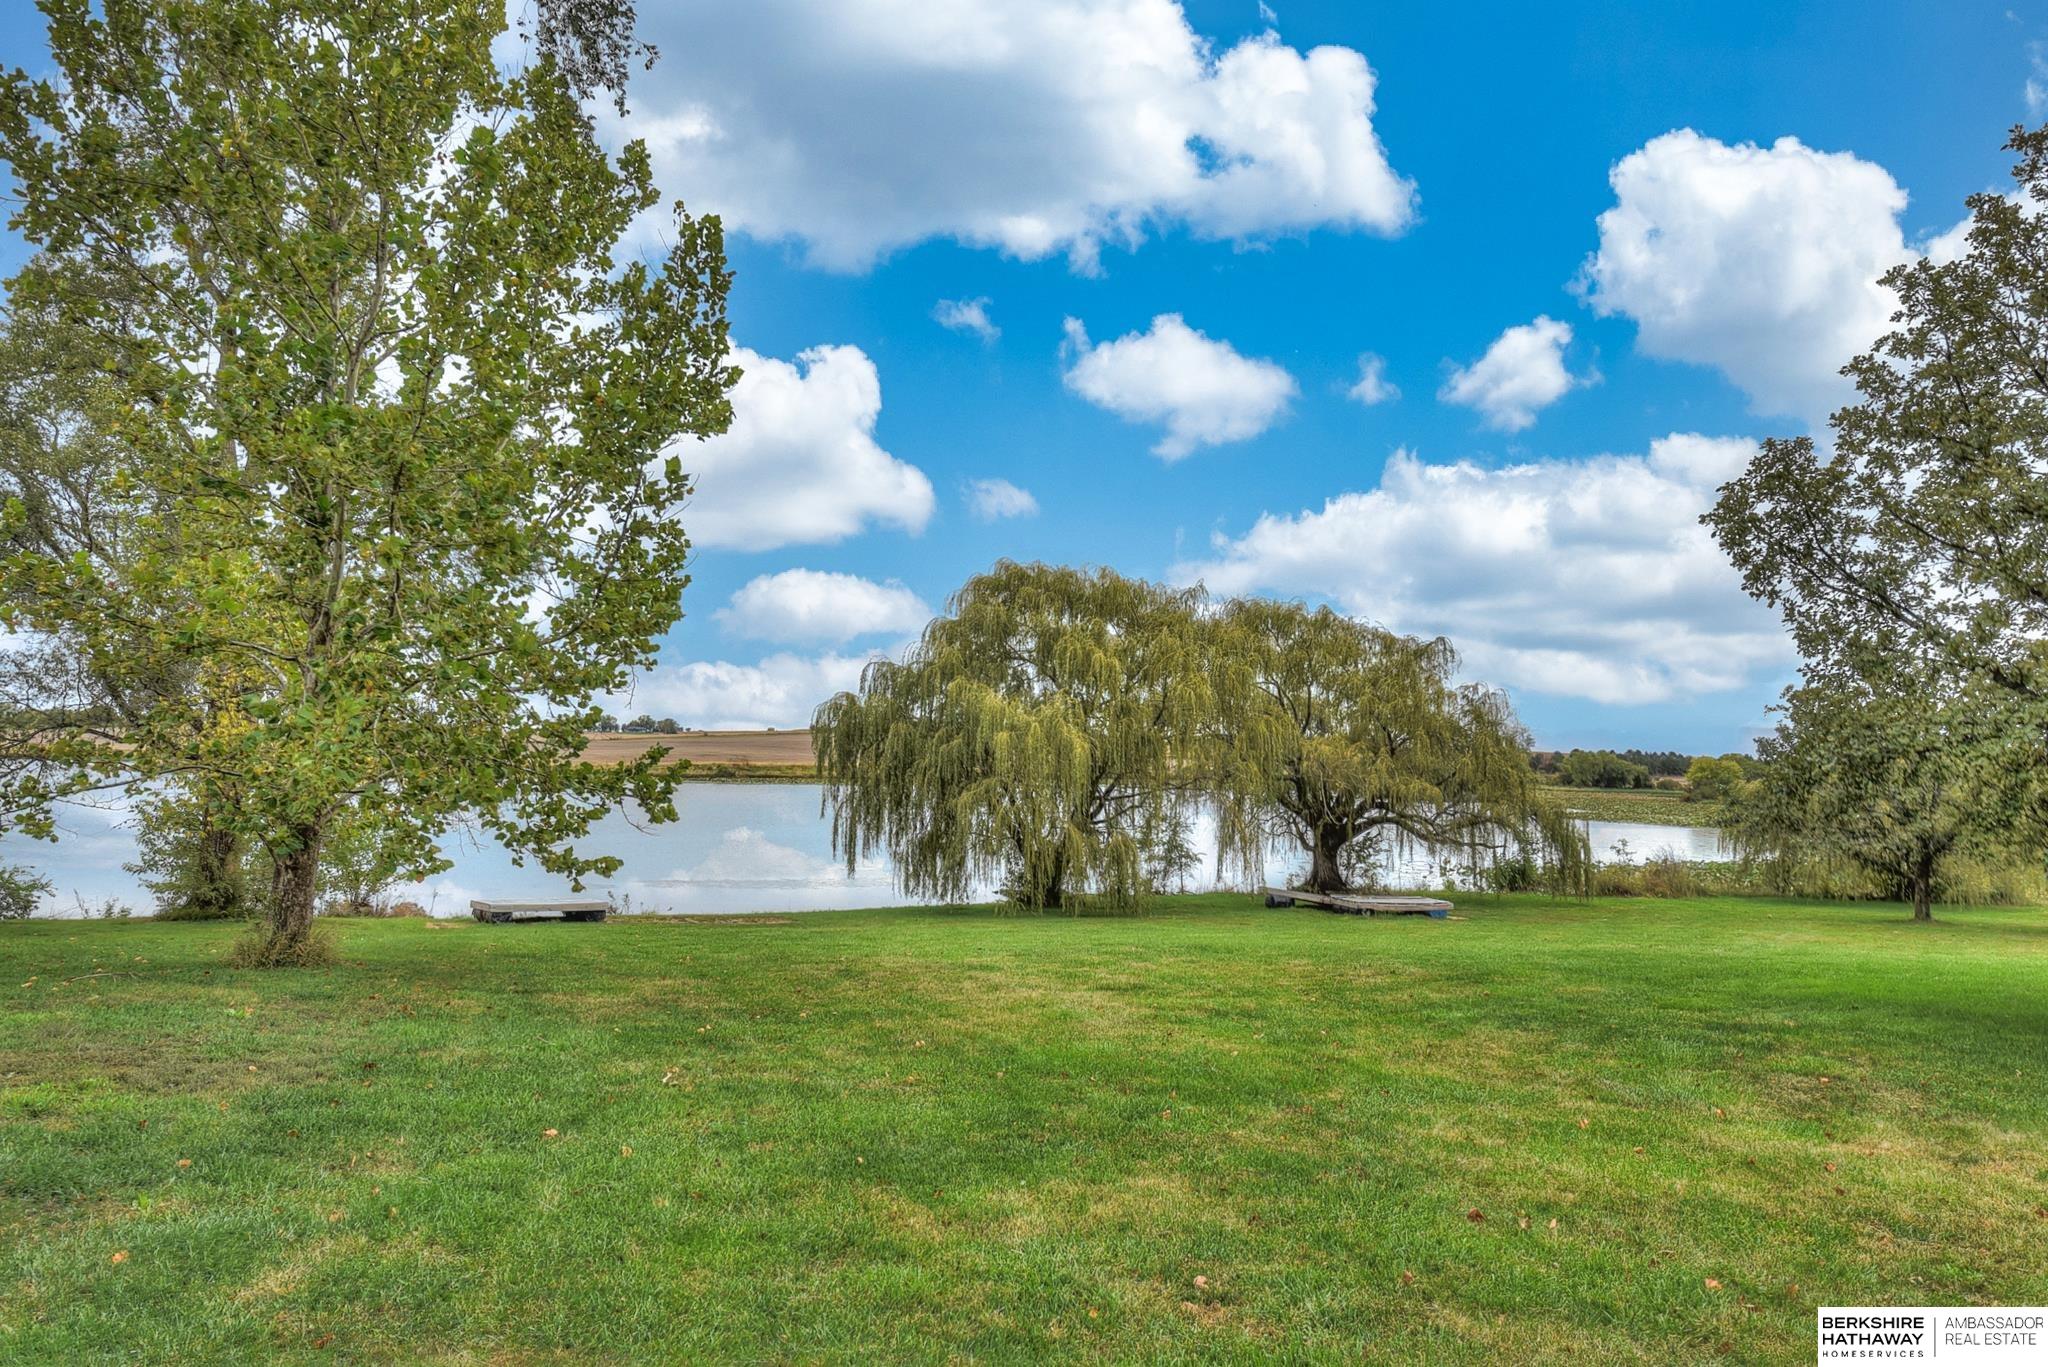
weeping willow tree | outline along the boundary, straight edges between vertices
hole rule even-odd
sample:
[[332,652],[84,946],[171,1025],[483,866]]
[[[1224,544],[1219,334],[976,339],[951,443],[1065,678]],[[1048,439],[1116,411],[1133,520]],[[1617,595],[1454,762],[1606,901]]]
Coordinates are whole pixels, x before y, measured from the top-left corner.
[[880,849],[892,856],[906,892],[956,901],[980,881],[998,881],[1010,899],[1027,908],[1070,908],[1089,900],[1130,908],[1188,848],[1187,823],[1214,738],[1215,697],[1203,656],[1200,590],[1174,591],[1104,571],[1004,563],[966,583],[900,662],[878,661],[868,666],[857,692],[841,693],[818,709],[812,730],[836,847],[851,868]]
[[1528,740],[1503,694],[1486,686],[1456,684],[1457,655],[1447,641],[1400,637],[1330,611],[1288,602],[1236,599],[1210,623],[1214,683],[1225,722],[1214,762],[1223,852],[1249,866],[1257,861],[1270,831],[1281,830],[1308,855],[1307,889],[1340,892],[1359,878],[1383,845],[1460,849],[1474,862],[1513,843],[1540,857],[1560,886],[1583,888],[1591,862],[1583,835],[1563,813],[1540,800],[1527,760]]

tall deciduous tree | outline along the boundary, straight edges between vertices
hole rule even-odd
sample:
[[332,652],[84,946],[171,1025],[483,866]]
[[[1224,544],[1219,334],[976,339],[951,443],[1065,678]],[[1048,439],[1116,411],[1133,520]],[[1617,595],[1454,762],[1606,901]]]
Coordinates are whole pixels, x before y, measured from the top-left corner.
[[123,726],[119,753],[81,733],[48,746],[47,761],[152,780],[201,773],[240,785],[235,824],[279,869],[270,944],[288,958],[306,938],[322,842],[343,809],[389,826],[419,866],[454,813],[468,808],[513,849],[571,877],[617,866],[571,847],[597,816],[629,796],[663,817],[676,779],[655,758],[609,770],[579,760],[594,693],[619,687],[677,617],[687,541],[675,518],[689,485],[672,444],[728,424],[724,263],[718,223],[676,211],[665,261],[619,262],[615,245],[657,198],[643,146],[608,159],[552,60],[507,75],[491,56],[506,13],[496,0],[45,0],[58,83],[11,73],[0,88],[0,150],[20,189],[16,226],[32,242],[120,283],[120,311],[62,274],[16,280],[14,290],[103,337],[123,402],[114,435],[146,500],[118,566],[18,549],[0,571],[26,590],[1,608],[17,628],[64,638],[91,665],[138,639],[189,662],[203,686],[168,693]]
[[1797,864],[1848,867],[1873,878],[1884,893],[1911,902],[1915,920],[1928,921],[1945,870],[1954,859],[2038,857],[2042,812],[2031,777],[2048,758],[2037,732],[2010,722],[2015,700],[1985,683],[1959,687],[1945,667],[1901,662],[1876,682],[1853,671],[1809,670],[1807,682],[1787,691],[1776,731],[1759,742],[1763,773],[1731,803],[1730,830],[1745,850]]
[[1224,735],[1216,770],[1225,849],[1248,861],[1258,856],[1268,831],[1277,824],[1308,856],[1306,887],[1319,891],[1341,891],[1357,879],[1386,841],[1482,853],[1514,841],[1539,847],[1564,880],[1582,877],[1586,863],[1583,838],[1555,807],[1540,800],[1528,761],[1528,737],[1499,691],[1455,682],[1457,656],[1448,641],[1400,637],[1323,608],[1311,610],[1298,603],[1249,599],[1233,601],[1211,624],[1211,667],[1221,697]]
[[1832,452],[1805,438],[1767,441],[1746,473],[1728,485],[1705,520],[1741,570],[1749,591],[1779,606],[1808,658],[1845,661],[1852,653],[1931,655],[1964,674],[1981,675],[2032,704],[2048,704],[2048,289],[2048,128],[2013,133],[2018,193],[1974,195],[1967,250],[1953,261],[1918,259],[1883,277],[1900,301],[1893,331],[1847,367],[1861,398],[1835,415]]
[[858,691],[840,694],[819,708],[812,729],[836,846],[851,866],[880,849],[891,854],[907,891],[937,898],[964,897],[979,880],[999,881],[1015,901],[1030,908],[1068,908],[1090,895],[1121,908],[1145,894],[1154,865],[1184,848],[1190,799],[1207,775],[1205,748],[1214,742],[1215,701],[1196,615],[1200,592],[1169,590],[1109,572],[1004,562],[967,583],[900,662],[877,661],[867,668]]

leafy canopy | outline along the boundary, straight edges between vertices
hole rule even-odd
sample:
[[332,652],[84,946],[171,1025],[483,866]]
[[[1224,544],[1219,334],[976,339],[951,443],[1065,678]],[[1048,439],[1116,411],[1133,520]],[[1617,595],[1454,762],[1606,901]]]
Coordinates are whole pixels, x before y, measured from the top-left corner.
[[[614,257],[628,226],[658,202],[643,146],[608,159],[553,61],[501,72],[491,53],[506,11],[492,0],[97,0],[45,0],[56,83],[10,72],[0,84],[0,150],[19,188],[18,231],[73,269],[26,272],[10,286],[20,303],[93,333],[118,400],[106,431],[120,453],[115,486],[133,501],[120,558],[60,555],[12,535],[34,511],[10,499],[5,624],[67,645],[89,673],[112,672],[125,656],[181,666],[194,680],[121,721],[119,753],[76,727],[50,739],[41,756],[67,779],[18,778],[12,796],[34,808],[57,788],[114,772],[145,781],[201,773],[238,785],[232,824],[288,863],[314,861],[328,823],[346,807],[399,833],[417,866],[456,812],[471,811],[511,847],[569,876],[616,866],[569,848],[595,817],[628,796],[665,816],[675,776],[646,761],[605,770],[577,758],[594,693],[619,687],[676,618],[688,543],[676,517],[690,486],[671,444],[728,425],[724,263],[718,222],[675,211],[667,257],[653,264]],[[309,911],[310,871],[292,898]]]
[[1883,277],[1900,300],[1894,330],[1846,368],[1861,398],[1834,415],[1832,453],[1807,438],[1770,440],[1704,519],[1742,572],[1749,591],[1781,608],[1804,654],[1815,660],[1926,653],[1967,674],[1982,676],[2032,703],[2048,702],[2048,289],[2048,128],[2013,133],[2018,193],[1974,195],[1967,251],[1951,262],[1917,259]]
[[899,663],[876,661],[867,668],[858,691],[839,694],[818,709],[812,731],[836,845],[850,866],[880,848],[890,852],[907,892],[942,899],[964,899],[978,882],[1001,882],[1013,900],[1029,908],[1070,907],[1090,897],[1120,908],[1136,903],[1154,878],[1156,857],[1185,849],[1190,796],[1206,772],[1204,757],[1214,739],[1215,702],[1196,616],[1200,590],[1173,591],[1106,571],[1003,562],[964,585]]
[[1367,876],[1383,843],[1463,850],[1476,862],[1514,842],[1538,846],[1558,871],[1582,871],[1583,839],[1538,797],[1528,761],[1528,740],[1504,695],[1485,686],[1456,684],[1457,656],[1448,641],[1401,637],[1323,608],[1254,598],[1231,601],[1216,618],[1210,632],[1210,667],[1223,698],[1217,782],[1225,850],[1249,866],[1259,861],[1267,834],[1277,829],[1310,855],[1309,887],[1334,892]]

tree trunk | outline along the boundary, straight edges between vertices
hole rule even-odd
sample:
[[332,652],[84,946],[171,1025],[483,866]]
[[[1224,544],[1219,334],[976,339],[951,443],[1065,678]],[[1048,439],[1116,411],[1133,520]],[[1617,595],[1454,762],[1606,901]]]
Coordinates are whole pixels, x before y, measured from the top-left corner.
[[1311,840],[1306,843],[1312,860],[1305,890],[1319,892],[1341,892],[1347,889],[1339,857],[1348,842],[1339,826],[1325,823],[1316,827]]
[[312,824],[296,829],[297,847],[276,856],[276,872],[269,916],[265,957],[273,961],[286,961],[304,946],[311,932],[320,854],[325,835],[324,825]]
[[233,917],[244,911],[240,866],[240,841],[235,833],[209,823],[201,832],[197,846],[191,900],[196,911],[209,917]]
[[1932,859],[1921,859],[1907,882],[1913,907],[1913,919],[1917,922],[1932,921],[1931,904],[1934,870]]

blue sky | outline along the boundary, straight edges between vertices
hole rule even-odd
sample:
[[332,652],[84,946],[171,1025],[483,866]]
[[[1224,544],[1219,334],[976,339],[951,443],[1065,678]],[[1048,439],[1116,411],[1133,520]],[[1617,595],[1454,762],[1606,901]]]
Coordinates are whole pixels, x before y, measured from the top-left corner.
[[[2005,130],[2040,115],[2048,12],[1972,4],[1357,5],[977,0],[942,7],[864,0],[817,7],[763,0],[746,6],[643,5],[643,27],[665,53],[605,135],[647,137],[668,193],[729,220],[735,339],[749,368],[736,433],[701,453],[695,577],[658,669],[629,704],[696,724],[797,724],[872,651],[891,649],[964,578],[1000,556],[1106,564],[1128,573],[1327,601],[1403,630],[1450,635],[1474,676],[1506,685],[1540,744],[1742,748],[1793,665],[1772,617],[1745,601],[1693,521],[1757,436],[1806,432],[1840,395],[1829,376],[1881,324],[1887,304],[1869,278],[1914,252],[1950,250],[1965,194],[2006,184]],[[0,28],[9,64],[44,65],[37,16],[16,4]],[[1035,512],[977,516],[975,480],[1026,490]],[[939,302],[981,303],[988,329],[937,322]],[[1352,395],[1365,353],[1380,358],[1373,404]]]

